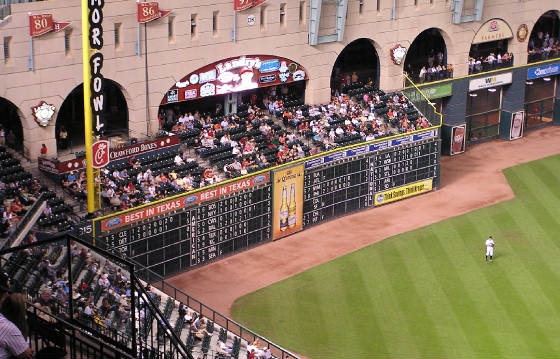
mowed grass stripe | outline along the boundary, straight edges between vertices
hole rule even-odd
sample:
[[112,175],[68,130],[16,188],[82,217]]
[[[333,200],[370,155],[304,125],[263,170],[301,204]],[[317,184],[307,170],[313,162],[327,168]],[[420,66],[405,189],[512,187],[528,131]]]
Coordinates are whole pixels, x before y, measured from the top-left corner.
[[[391,238],[307,271],[304,280],[299,275],[239,299],[234,316],[254,329],[254,321],[270,319],[258,327],[264,335],[281,345],[313,359],[326,358],[404,357],[471,358],[503,357],[532,358],[555,355],[560,352],[560,287],[557,283],[560,278],[560,240],[558,236],[560,205],[560,155],[540,161],[511,168],[504,171],[517,198]],[[491,264],[484,261],[484,241],[489,234],[494,234],[496,241],[496,261]],[[264,316],[250,313],[258,306],[248,304],[262,300],[268,298],[263,310],[280,312]]]
[[[505,306],[502,305],[499,297],[492,288],[493,280],[489,277],[487,272],[493,269],[488,262],[485,262],[484,240],[487,235],[489,228],[480,226],[480,222],[485,213],[477,212],[478,216],[472,216],[476,223],[471,220],[471,216],[463,216],[452,220],[455,230],[458,234],[458,239],[464,243],[467,250],[465,254],[472,259],[471,265],[463,269],[464,276],[471,274],[473,280],[478,281],[478,285],[469,287],[473,293],[473,300],[477,305],[481,317],[470,316],[471,320],[476,320],[484,321],[489,327],[489,333],[496,338],[497,345],[494,350],[491,346],[486,355],[480,357],[503,355],[508,358],[513,353],[528,353],[530,345],[524,340],[518,338],[518,331]],[[483,338],[487,333],[480,331],[479,335]]]
[[365,358],[370,357],[372,352],[381,357],[388,357],[388,352],[385,346],[385,342],[381,328],[380,322],[372,305],[373,298],[368,289],[371,287],[371,278],[367,278],[361,269],[364,265],[358,256],[354,256],[347,261],[346,265],[337,271],[337,278],[332,280],[338,280],[344,302],[339,308],[343,315],[342,321],[351,321],[353,324],[349,326],[349,331],[343,336],[339,336],[338,345],[343,345],[349,349],[348,353],[355,357]]
[[[513,278],[513,283],[525,303],[531,303],[535,297],[540,297],[539,306],[529,306],[531,317],[535,319],[532,324],[537,326],[536,336],[538,331],[542,332],[551,328],[559,326],[555,317],[560,315],[560,294],[558,290],[554,290],[557,286],[558,280],[558,276],[552,272],[537,250],[519,240],[506,240],[499,241],[512,248],[512,260],[518,263],[512,263],[523,270],[515,275],[508,275]],[[499,216],[496,216],[492,218],[498,228],[505,229],[506,223],[509,224],[508,230],[517,229],[520,233],[522,230],[517,221],[508,213],[503,213]],[[534,261],[531,262],[522,261],[518,254],[522,252]],[[558,347],[553,342],[548,344]],[[556,314],[551,316],[551,311]]]
[[[411,340],[415,343],[418,351],[415,355],[428,357],[438,353],[445,353],[444,348],[440,342],[433,319],[429,314],[427,308],[423,302],[425,299],[418,294],[404,259],[396,246],[391,246],[385,250],[386,255],[381,257],[387,277],[393,292],[393,297],[395,297],[405,320],[402,324],[408,328],[408,332],[412,335]],[[410,353],[399,353],[409,355]],[[408,261],[414,258],[407,258]]]
[[[452,345],[456,351],[455,355],[467,352],[474,352],[484,356],[500,347],[485,322],[484,317],[473,300],[469,291],[466,287],[459,274],[460,268],[457,268],[451,257],[446,252],[442,244],[444,238],[449,239],[449,233],[447,230],[435,232],[429,227],[424,235],[420,237],[418,241],[424,255],[427,258],[434,257],[429,261],[432,273],[438,278],[444,294],[449,304],[449,308],[454,315],[462,331],[457,331],[461,338],[468,342],[468,346]],[[430,242],[431,235],[438,239]],[[454,334],[455,332],[450,330],[448,334]],[[473,317],[481,320],[472,320]]]

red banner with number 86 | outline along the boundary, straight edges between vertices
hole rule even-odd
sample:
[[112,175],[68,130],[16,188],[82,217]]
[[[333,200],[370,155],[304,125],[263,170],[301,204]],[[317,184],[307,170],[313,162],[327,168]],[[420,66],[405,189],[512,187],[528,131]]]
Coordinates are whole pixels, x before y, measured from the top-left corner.
[[42,35],[53,30],[54,29],[53,18],[52,14],[42,14],[38,15],[29,15],[30,29],[30,36],[34,37]]
[[159,18],[160,16],[159,10],[157,2],[140,2],[136,4],[138,8],[137,15],[137,19],[139,23],[143,23],[152,21]]

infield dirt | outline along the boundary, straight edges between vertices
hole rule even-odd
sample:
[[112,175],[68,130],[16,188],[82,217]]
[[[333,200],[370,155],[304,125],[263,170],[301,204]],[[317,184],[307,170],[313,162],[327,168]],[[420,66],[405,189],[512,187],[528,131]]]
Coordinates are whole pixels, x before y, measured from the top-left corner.
[[440,189],[426,194],[342,217],[310,228],[285,238],[256,247],[210,264],[169,278],[168,282],[209,306],[231,317],[231,306],[237,298],[318,265],[354,251],[386,238],[515,197],[502,172],[506,168],[560,153],[560,127],[548,127],[526,133],[526,137],[515,141],[494,140],[471,147],[465,153],[452,157],[442,157]]

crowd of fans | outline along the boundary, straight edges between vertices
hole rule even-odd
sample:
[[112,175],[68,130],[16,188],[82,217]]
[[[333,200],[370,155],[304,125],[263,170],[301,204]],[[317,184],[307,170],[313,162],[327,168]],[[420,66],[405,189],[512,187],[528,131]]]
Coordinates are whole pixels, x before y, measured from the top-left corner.
[[[302,104],[295,99],[276,97],[266,101],[266,108],[248,104],[240,106],[236,114],[225,116],[202,115],[197,112],[175,113],[176,122],[165,128],[180,136],[181,144],[179,149],[169,150],[140,158],[132,157],[127,161],[110,165],[101,171],[101,196],[106,205],[115,210],[122,210],[223,181],[263,169],[297,160],[326,150],[383,137],[423,129],[431,126],[428,120],[418,112],[403,93],[386,93],[376,89],[370,84],[352,83],[335,92],[329,103],[311,106]],[[85,199],[86,178],[84,171],[68,173],[62,181],[63,186],[78,199]],[[199,156],[198,162],[194,154]]]
[[552,36],[548,33],[544,34],[542,31],[538,31],[536,36],[530,39],[528,45],[528,52],[529,62],[533,62],[545,60],[560,57],[560,42],[558,38]]
[[505,68],[513,66],[513,58],[514,58],[512,53],[504,52],[503,54],[491,52],[488,56],[469,57],[468,63],[469,73],[470,74],[482,72],[501,68]]
[[329,103],[315,106],[301,106],[284,111],[282,115],[284,123],[297,129],[297,134],[312,140],[314,145],[311,154],[364,141],[368,141],[396,134],[410,132],[431,126],[428,120],[418,112],[404,94],[395,92],[389,94],[379,90],[375,90],[369,85],[358,84],[345,87],[345,94],[336,91]]
[[0,224],[0,237],[6,238],[15,231],[19,223],[29,209],[36,201],[41,193],[45,193],[46,198],[48,201],[39,223],[43,227],[47,227],[54,226],[58,229],[65,229],[71,226],[73,223],[66,214],[71,210],[69,206],[63,205],[62,201],[56,198],[54,193],[49,191],[37,178],[35,178],[22,167],[19,160],[15,158],[2,146],[0,146],[0,213],[1,217]]
[[[160,345],[165,342],[164,333],[170,333],[160,318],[154,325],[155,314],[152,305],[158,308],[164,319],[168,322],[179,339],[183,341],[189,351],[200,351],[204,358],[210,350],[222,358],[237,358],[242,348],[240,338],[227,332],[226,328],[220,328],[219,335],[215,335],[215,324],[191,308],[147,284],[142,285],[144,294],[140,290],[130,279],[130,273],[108,259],[100,257],[98,253],[75,242],[70,242],[70,248],[55,244],[42,245],[33,232],[22,242],[30,247],[3,257],[0,263],[0,269],[5,278],[11,278],[10,290],[19,293],[24,293],[34,308],[28,310],[27,315],[32,323],[42,322],[41,326],[56,324],[59,318],[67,320],[71,317],[86,327],[119,343],[129,346],[132,341],[132,327],[137,329],[137,340],[145,347],[155,349],[154,338]],[[256,340],[252,343],[246,343],[247,358],[260,359],[269,359],[273,357],[267,345],[262,345]],[[133,296],[136,300],[134,321],[132,315],[132,300]],[[72,275],[70,278],[66,269],[71,266]],[[74,312],[70,312],[70,301]]]

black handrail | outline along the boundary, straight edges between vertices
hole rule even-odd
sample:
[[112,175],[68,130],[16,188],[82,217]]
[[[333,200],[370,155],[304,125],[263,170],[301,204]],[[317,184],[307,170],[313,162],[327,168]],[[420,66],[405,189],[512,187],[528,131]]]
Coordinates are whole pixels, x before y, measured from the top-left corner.
[[37,211],[43,202],[46,201],[45,196],[45,192],[42,192],[35,202],[31,206],[23,217],[17,224],[16,230],[12,233],[9,236],[0,246],[0,251],[4,249],[6,246],[10,246],[33,216]]
[[139,297],[148,302],[150,307],[150,311],[156,314],[156,320],[165,324],[165,325],[168,330],[166,330],[170,335],[169,339],[173,342],[173,344],[181,348],[183,351],[182,355],[186,356],[190,359],[194,359],[187,349],[185,345],[176,334],[173,328],[165,317],[161,312],[157,306],[153,303],[152,299],[146,291],[142,284],[136,277],[133,272],[131,275],[131,281],[134,289],[139,293]]

